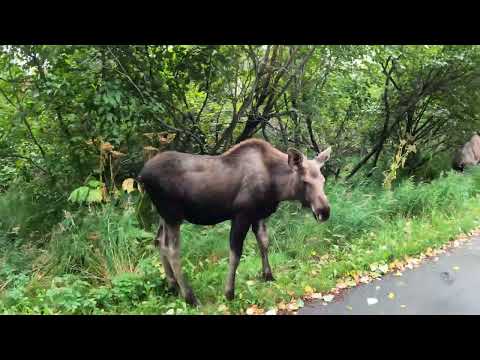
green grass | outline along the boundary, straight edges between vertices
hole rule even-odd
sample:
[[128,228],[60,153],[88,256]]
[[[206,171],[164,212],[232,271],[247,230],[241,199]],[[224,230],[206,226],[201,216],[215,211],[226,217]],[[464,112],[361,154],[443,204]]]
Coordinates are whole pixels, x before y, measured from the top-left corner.
[[[480,168],[465,175],[450,173],[429,183],[414,184],[411,180],[402,181],[391,193],[373,185],[351,186],[344,184],[329,184],[326,189],[332,205],[332,216],[327,223],[317,224],[310,213],[293,204],[284,204],[268,223],[270,242],[270,260],[276,281],[267,284],[260,280],[261,261],[253,234],[249,233],[237,276],[235,301],[226,302],[223,292],[228,265],[228,242],[229,222],[212,227],[202,227],[186,224],[182,227],[182,258],[184,271],[202,305],[199,309],[189,308],[178,296],[168,293],[164,273],[152,241],[156,229],[142,230],[136,219],[134,206],[125,201],[100,207],[71,209],[51,231],[43,232],[42,241],[27,242],[28,234],[15,234],[11,229],[29,218],[29,201],[19,204],[9,192],[0,197],[2,224],[0,263],[0,311],[4,313],[63,314],[156,314],[173,313],[182,314],[219,314],[218,307],[225,303],[231,313],[243,313],[252,303],[266,309],[291,298],[291,293],[300,296],[307,285],[321,292],[331,289],[338,279],[353,271],[367,270],[372,263],[384,263],[420,253],[429,247],[438,247],[458,235],[480,225]],[[23,209],[18,218],[12,207]]]

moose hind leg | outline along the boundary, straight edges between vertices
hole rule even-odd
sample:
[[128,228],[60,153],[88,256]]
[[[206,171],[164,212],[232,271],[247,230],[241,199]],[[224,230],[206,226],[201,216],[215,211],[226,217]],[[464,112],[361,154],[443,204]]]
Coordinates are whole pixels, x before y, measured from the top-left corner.
[[168,245],[165,249],[165,253],[179,287],[182,295],[188,304],[193,306],[197,306],[198,302],[194,294],[192,289],[186,280],[183,274],[181,269],[180,252],[180,224],[165,224],[166,236],[168,240]]
[[244,240],[250,226],[250,224],[246,218],[241,217],[237,217],[232,220],[232,223],[230,233],[230,244],[229,267],[226,284],[225,291],[225,295],[228,300],[233,300],[234,296],[235,282],[236,272],[243,250],[243,246]]
[[260,252],[262,261],[262,276],[265,281],[274,281],[271,269],[268,258],[268,250],[269,242],[267,230],[266,225],[264,220],[260,220],[252,225],[252,229],[256,237]]
[[167,232],[165,231],[163,222],[161,220],[155,241],[155,245],[159,248],[161,262],[162,262],[165,272],[166,278],[170,288],[174,291],[178,291],[179,286],[176,280],[172,269],[166,255],[166,250],[168,243]]

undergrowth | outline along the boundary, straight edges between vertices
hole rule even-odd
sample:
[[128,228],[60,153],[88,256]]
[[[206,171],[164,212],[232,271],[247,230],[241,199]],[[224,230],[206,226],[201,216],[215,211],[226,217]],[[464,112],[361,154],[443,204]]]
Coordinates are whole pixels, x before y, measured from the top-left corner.
[[248,235],[236,282],[236,299],[230,303],[224,299],[223,289],[228,267],[228,222],[212,227],[200,227],[185,223],[182,227],[182,267],[202,305],[197,309],[186,306],[182,299],[168,292],[164,272],[152,240],[156,231],[155,225],[142,230],[136,215],[135,204],[139,201],[138,194],[131,194],[113,204],[74,207],[63,204],[63,213],[47,211],[52,208],[27,196],[18,187],[0,195],[0,312],[7,314],[200,314],[221,313],[218,306],[225,305],[230,313],[243,313],[252,303],[267,308],[301,293],[307,285],[321,291],[329,290],[339,278],[352,271],[367,269],[371,263],[385,262],[420,253],[428,247],[437,247],[459,234],[479,226],[480,210],[478,199],[480,188],[480,169],[474,169],[465,174],[447,173],[429,183],[415,183],[409,179],[403,181],[390,192],[369,183],[353,187],[344,183],[327,184],[326,191],[332,205],[332,216],[326,223],[318,224],[309,213],[293,203],[284,203],[268,222],[270,245],[270,260],[276,281],[267,284],[260,280],[261,261],[253,234]]

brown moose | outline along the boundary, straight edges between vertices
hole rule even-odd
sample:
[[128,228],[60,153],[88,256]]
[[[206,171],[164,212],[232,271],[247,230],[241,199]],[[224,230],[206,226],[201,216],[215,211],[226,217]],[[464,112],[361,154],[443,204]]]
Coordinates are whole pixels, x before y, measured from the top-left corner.
[[264,140],[250,139],[238,144],[220,156],[194,155],[172,151],[166,151],[158,154],[147,162],[137,178],[150,197],[161,217],[160,224],[155,242],[159,246],[161,258],[169,285],[175,289],[180,290],[187,303],[197,305],[197,300],[181,269],[180,252],[180,226],[184,220],[197,225],[213,225],[231,219],[229,267],[225,290],[225,295],[228,300],[234,299],[235,276],[242,252],[244,240],[249,229],[255,234],[261,254],[263,277],[265,281],[274,280],[268,259],[268,239],[265,219],[275,212],[281,201],[290,200],[300,201],[304,207],[310,207],[317,222],[326,221],[330,215],[330,206],[324,191],[325,179],[320,170],[331,154],[330,147],[310,161],[296,149],[289,149],[286,154],[278,150]]
[[477,165],[480,161],[480,136],[476,133],[472,138],[457,151],[454,157],[452,166],[454,170],[462,171],[468,166],[472,166]]

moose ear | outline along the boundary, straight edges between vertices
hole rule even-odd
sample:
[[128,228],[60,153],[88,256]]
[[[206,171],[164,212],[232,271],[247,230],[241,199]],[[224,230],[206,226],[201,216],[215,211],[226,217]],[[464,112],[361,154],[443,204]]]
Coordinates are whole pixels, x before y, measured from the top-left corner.
[[288,157],[288,163],[291,168],[296,171],[302,171],[303,169],[303,162],[304,158],[302,153],[299,151],[293,148],[289,148],[287,151]]
[[325,162],[329,160],[331,153],[331,147],[328,147],[327,149],[322,152],[315,158],[317,162],[321,163],[320,164],[320,166],[323,166]]

